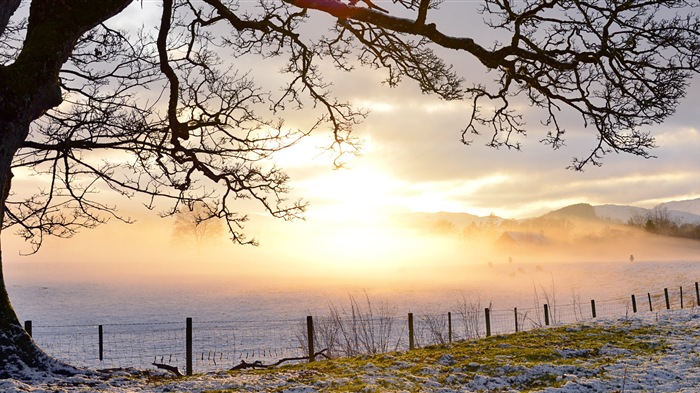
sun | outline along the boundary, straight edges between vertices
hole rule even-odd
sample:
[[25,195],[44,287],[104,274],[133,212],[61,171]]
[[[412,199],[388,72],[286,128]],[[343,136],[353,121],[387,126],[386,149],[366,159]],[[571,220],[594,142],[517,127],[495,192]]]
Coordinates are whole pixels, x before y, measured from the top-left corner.
[[311,207],[308,213],[310,219],[321,219],[338,223],[351,224],[370,224],[386,220],[399,206],[396,194],[402,186],[401,182],[384,173],[380,170],[369,166],[362,166],[350,169],[341,169],[307,180],[303,185],[311,203]]

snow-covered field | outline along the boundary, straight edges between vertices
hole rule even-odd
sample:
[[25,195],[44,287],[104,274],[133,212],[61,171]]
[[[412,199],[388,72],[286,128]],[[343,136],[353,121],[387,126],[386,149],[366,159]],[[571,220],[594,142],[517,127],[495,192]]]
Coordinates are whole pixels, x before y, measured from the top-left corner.
[[[576,367],[555,363],[526,367],[509,365],[506,359],[501,371],[470,365],[478,371],[466,373],[459,367],[450,367],[451,356],[458,360],[457,355],[445,352],[443,364],[400,362],[387,368],[376,362],[345,372],[357,376],[367,391],[420,391],[424,392],[523,391],[522,384],[547,373],[560,375],[557,388],[547,385],[532,386],[533,391],[599,392],[685,392],[700,391],[700,360],[697,348],[700,324],[695,298],[694,283],[699,281],[700,261],[667,262],[535,264],[499,263],[474,266],[474,277],[465,276],[463,283],[450,287],[436,284],[401,290],[373,287],[280,290],[267,292],[241,292],[223,282],[205,282],[192,287],[140,286],[118,283],[88,283],[39,280],[28,274],[26,281],[18,274],[10,282],[10,295],[20,318],[33,320],[36,341],[57,344],[56,334],[69,339],[68,348],[76,352],[68,358],[65,351],[44,346],[50,354],[79,366],[120,369],[106,374],[93,372],[66,378],[33,375],[29,380],[0,380],[0,392],[16,393],[23,392],[204,392],[210,390],[299,392],[334,391],[356,381],[335,374],[327,375],[317,370],[278,370],[271,374],[212,372],[178,380],[152,367],[154,343],[144,340],[144,332],[157,326],[156,336],[182,352],[184,340],[180,332],[186,316],[195,318],[195,333],[201,338],[204,329],[221,329],[221,321],[244,320],[251,340],[265,339],[267,345],[282,337],[292,338],[306,315],[325,315],[329,304],[346,305],[349,294],[363,299],[365,292],[376,302],[387,301],[403,327],[406,313],[441,313],[452,310],[463,295],[494,308],[493,317],[512,323],[513,306],[522,312],[544,302],[545,298],[533,299],[533,290],[549,290],[563,310],[576,299],[582,306],[578,313],[589,319],[588,301],[596,299],[599,319],[589,324],[614,324],[622,317],[633,316],[633,325],[625,325],[625,329],[646,325],[660,327],[658,339],[669,342],[669,350],[651,357],[644,353],[628,353],[616,347],[602,348],[598,357],[577,359]],[[95,330],[102,323],[115,344],[107,343],[106,348],[128,343],[133,353],[146,359],[114,358],[108,353],[105,361],[94,364],[80,359],[96,359],[95,332],[77,335],[76,328]],[[239,342],[237,356],[216,364],[216,370],[224,370],[239,362],[242,351]],[[672,295],[672,311],[663,310],[662,290],[668,287]],[[685,310],[679,310],[678,289],[681,285],[686,291]],[[637,294],[639,313],[632,314],[629,304],[630,294]],[[655,312],[649,312],[646,300],[649,291],[656,298]],[[243,340],[241,323],[237,322],[235,340]],[[169,329],[173,321],[179,330],[165,334]],[[255,361],[259,356],[260,344],[250,347],[257,350]],[[195,372],[208,371],[207,367],[195,367]],[[115,332],[115,328],[132,330],[125,333]],[[169,363],[183,367],[181,359]],[[232,339],[222,332],[215,337]],[[562,318],[563,323],[581,319]],[[85,345],[89,352],[78,352]],[[272,359],[283,357],[274,352]],[[494,333],[502,332],[495,324]]]
[[[36,374],[28,376],[29,380],[0,380],[0,391],[9,393],[90,392],[134,393],[141,392],[188,392],[227,391],[305,393],[334,391],[351,383],[367,392],[404,392],[413,391],[446,393],[459,392],[518,392],[525,389],[536,392],[695,392],[700,390],[700,309],[692,309],[640,313],[628,318],[609,319],[570,326],[571,331],[595,327],[615,327],[620,335],[636,335],[626,338],[651,343],[664,343],[655,350],[633,350],[604,342],[596,351],[577,351],[570,348],[557,348],[557,352],[571,361],[561,362],[535,362],[532,366],[507,356],[500,357],[499,366],[494,368],[468,359],[461,359],[456,347],[440,349],[439,357],[426,357],[433,360],[429,363],[416,363],[409,361],[400,361],[391,354],[379,358],[367,358],[361,362],[337,363],[332,372],[325,372],[323,367],[283,369],[262,373],[245,371],[209,373],[178,379],[158,371],[119,370],[108,373],[91,372],[71,377],[54,377]],[[541,375],[557,375],[551,379],[543,379]]]
[[[465,295],[469,301],[480,301],[479,311],[490,306],[493,334],[513,331],[513,306],[522,315],[529,312],[528,319],[533,318],[545,301],[553,304],[554,299],[533,299],[533,290],[548,289],[550,298],[556,295],[558,321],[567,323],[590,318],[590,299],[596,299],[598,317],[618,317],[631,314],[630,294],[636,294],[639,311],[648,311],[647,293],[651,291],[656,303],[654,310],[663,309],[663,288],[670,288],[672,308],[679,309],[678,288],[683,285],[685,292],[685,308],[695,304],[694,282],[698,281],[699,261],[671,262],[533,264],[505,263],[474,267],[475,278],[465,277],[464,283],[454,287],[443,287],[438,283],[423,288],[396,290],[381,288],[340,288],[283,290],[267,292],[239,292],[222,282],[208,282],[189,287],[167,288],[156,283],[147,286],[66,282],[30,279],[10,281],[10,296],[21,320],[33,320],[35,339],[48,353],[71,364],[95,369],[130,367],[149,369],[154,360],[184,368],[184,317],[193,317],[195,334],[195,372],[226,370],[242,360],[274,361],[283,357],[300,356],[298,338],[306,315],[327,316],[329,302],[346,307],[349,293],[364,302],[365,289],[375,305],[384,300],[391,306],[400,348],[407,348],[405,327],[407,312],[416,313],[416,323],[420,324],[424,315],[445,315],[450,310],[454,316],[453,327],[456,338],[461,337],[456,304]],[[97,325],[104,325],[105,343],[105,359],[98,360]],[[483,320],[479,325],[483,335]]]

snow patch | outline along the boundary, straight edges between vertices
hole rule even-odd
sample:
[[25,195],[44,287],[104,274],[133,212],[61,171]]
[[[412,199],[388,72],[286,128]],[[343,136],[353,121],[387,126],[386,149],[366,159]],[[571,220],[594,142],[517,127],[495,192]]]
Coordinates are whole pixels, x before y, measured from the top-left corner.
[[448,354],[444,354],[444,355],[440,357],[437,361],[438,364],[445,366],[450,366],[456,363],[456,361],[452,355]]

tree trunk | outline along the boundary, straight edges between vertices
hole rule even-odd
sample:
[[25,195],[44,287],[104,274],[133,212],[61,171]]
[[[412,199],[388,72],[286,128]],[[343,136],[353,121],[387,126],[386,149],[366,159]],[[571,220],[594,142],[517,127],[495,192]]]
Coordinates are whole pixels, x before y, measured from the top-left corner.
[[[17,317],[9,299],[5,284],[2,263],[2,256],[0,250],[0,378],[12,378],[30,380],[36,378],[38,373],[75,373],[76,369],[56,361],[42,351],[25,331]],[[12,124],[7,124],[7,118],[0,122],[0,181],[2,188],[0,195],[0,221],[4,220],[5,208],[5,202],[9,193],[12,174],[10,168],[12,158],[28,129],[29,121],[16,121]]]
[[[0,65],[0,187],[0,222],[4,222],[5,203],[9,194],[12,176],[11,165],[14,155],[28,136],[30,124],[50,109],[60,104],[62,100],[59,84],[59,71],[70,55],[79,37],[97,25],[122,11],[133,0],[31,0],[26,36],[21,51],[13,63],[5,66]],[[55,360],[41,350],[23,329],[11,305],[5,285],[0,252],[0,378],[34,379],[38,373],[74,373],[77,369]],[[10,18],[18,8],[19,0],[0,0],[0,40]]]
[[[46,83],[34,85],[17,70],[21,63],[16,63],[9,66],[0,67],[0,222],[4,222],[5,212],[5,203],[10,192],[12,175],[11,168],[12,160],[22,143],[27,138],[31,122],[51,107],[60,103],[60,91],[56,83]],[[33,379],[37,372],[51,372],[69,369],[51,358],[40,349],[23,329],[10,303],[4,280],[1,251],[0,249],[0,378]]]
[[41,374],[73,374],[78,370],[52,358],[40,349],[26,332],[20,323],[10,303],[2,272],[1,254],[0,257],[0,379],[11,378],[26,380],[36,379]]

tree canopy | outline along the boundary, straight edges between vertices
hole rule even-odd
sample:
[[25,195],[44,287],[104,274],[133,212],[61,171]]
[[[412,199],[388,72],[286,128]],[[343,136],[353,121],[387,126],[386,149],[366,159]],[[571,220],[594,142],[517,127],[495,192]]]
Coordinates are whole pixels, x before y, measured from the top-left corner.
[[[200,201],[212,207],[205,218],[225,218],[234,243],[255,243],[241,231],[248,217],[237,210],[240,200],[254,200],[275,218],[292,219],[304,214],[306,203],[287,200],[289,177],[269,160],[276,152],[286,149],[312,133],[325,132],[341,166],[344,156],[356,150],[352,130],[368,113],[333,95],[331,78],[320,64],[329,61],[337,71],[348,72],[357,67],[370,67],[385,73],[389,87],[407,79],[415,82],[423,92],[448,100],[466,100],[472,107],[461,133],[462,143],[470,144],[474,135],[486,132],[489,146],[520,149],[519,137],[528,129],[514,102],[521,100],[541,111],[541,121],[548,131],[540,139],[556,149],[564,145],[566,131],[559,118],[567,111],[577,114],[583,126],[591,129],[592,147],[589,155],[573,159],[572,169],[599,164],[604,155],[614,151],[649,157],[655,144],[651,129],[674,113],[700,63],[700,29],[695,0],[481,0],[479,9],[486,28],[507,39],[493,43],[480,37],[450,35],[440,17],[440,0],[395,0],[377,5],[370,1],[304,0],[264,0],[242,3],[229,0],[163,0],[158,24],[131,31],[112,24],[111,19],[125,10],[132,0],[30,0],[26,11],[19,0],[0,0],[0,182],[3,186],[1,216],[4,230],[12,226],[37,248],[46,234],[70,237],[80,228],[96,226],[110,219],[130,221],[97,194],[104,188],[128,197],[145,195],[147,206],[167,215]],[[0,348],[28,347],[5,293],[1,300]],[[270,89],[246,68],[238,68],[239,60],[251,57],[281,63],[280,85]],[[477,83],[439,55],[446,51],[476,59],[493,78],[490,83]],[[43,182],[37,193],[19,194],[11,188],[12,172],[37,173]],[[36,351],[24,350],[1,358],[0,371],[15,361],[38,365]],[[303,127],[287,126],[283,114],[303,109],[313,121]]]
[[[111,217],[126,220],[92,193],[104,185],[126,196],[140,194],[172,201],[169,214],[201,198],[217,203],[212,215],[227,219],[234,242],[250,242],[240,230],[247,217],[237,212],[233,200],[254,198],[273,216],[289,219],[303,214],[305,203],[285,201],[289,180],[283,170],[269,165],[270,156],[315,131],[329,129],[339,155],[354,151],[352,129],[367,113],[333,97],[329,75],[322,75],[318,62],[330,58],[338,70],[349,71],[361,65],[386,71],[386,82],[393,87],[404,79],[416,80],[422,91],[449,100],[467,100],[473,105],[461,134],[463,143],[471,143],[472,134],[491,133],[488,145],[520,149],[519,134],[526,134],[528,128],[513,102],[519,99],[542,110],[541,120],[548,130],[541,140],[557,149],[565,144],[565,130],[558,120],[563,110],[578,112],[583,125],[596,131],[589,156],[575,158],[571,166],[578,170],[589,164],[599,165],[606,152],[620,151],[648,157],[655,143],[649,127],[671,116],[698,66],[699,28],[692,2],[686,1],[484,1],[480,8],[486,26],[510,38],[489,48],[478,38],[445,35],[439,23],[439,1],[395,1],[389,9],[331,0],[293,0],[247,4],[214,0],[200,1],[164,1],[159,27],[127,31],[110,26],[108,17],[121,11],[129,1],[110,1],[85,22],[63,12],[62,2],[32,1],[28,21],[5,20],[5,72],[37,59],[48,64],[35,79],[23,66],[21,80],[54,80],[62,95],[31,116],[34,123],[13,159],[13,168],[23,167],[52,177],[51,185],[37,194],[7,200],[4,226],[18,225],[23,236],[39,246],[43,233],[69,237],[78,228],[95,226]],[[264,90],[246,69],[236,69],[236,59],[246,55],[279,60],[286,78],[279,91]],[[439,46],[475,57],[495,77],[492,84],[474,84],[434,52]],[[313,112],[318,120],[306,129],[289,129],[280,116],[287,107]],[[322,16],[310,10],[319,10],[338,19],[326,33],[307,28]],[[44,53],[52,43],[63,47],[63,58],[51,59]],[[100,159],[98,151],[111,151],[117,159]]]

